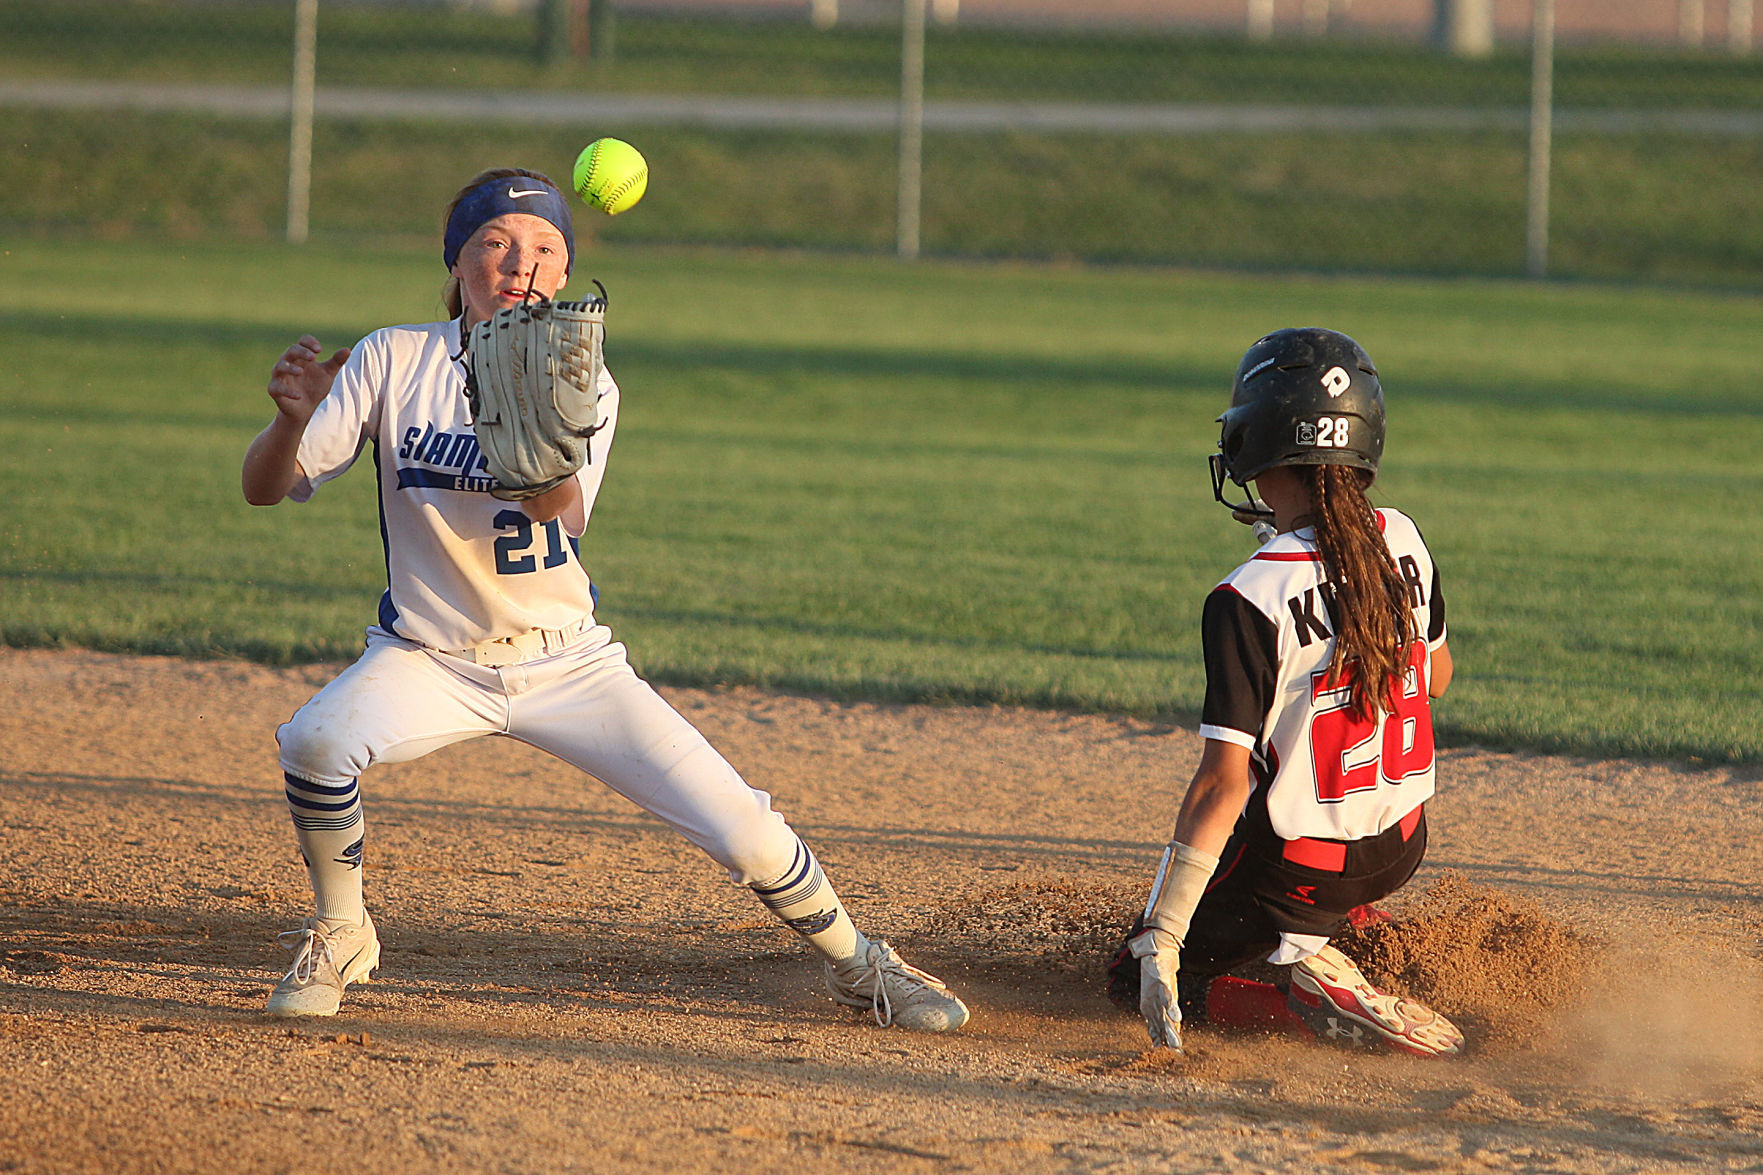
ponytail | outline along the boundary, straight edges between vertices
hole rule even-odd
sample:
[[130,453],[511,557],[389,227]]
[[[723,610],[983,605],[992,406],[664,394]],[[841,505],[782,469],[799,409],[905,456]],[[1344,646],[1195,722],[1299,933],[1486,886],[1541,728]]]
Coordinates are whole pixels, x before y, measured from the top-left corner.
[[1336,640],[1328,678],[1330,685],[1350,684],[1350,710],[1361,719],[1371,719],[1380,708],[1391,712],[1407,668],[1407,653],[1418,631],[1409,603],[1408,591],[1393,562],[1366,492],[1373,474],[1338,464],[1295,466],[1309,490],[1313,509],[1307,521],[1313,526],[1324,573],[1335,594]]

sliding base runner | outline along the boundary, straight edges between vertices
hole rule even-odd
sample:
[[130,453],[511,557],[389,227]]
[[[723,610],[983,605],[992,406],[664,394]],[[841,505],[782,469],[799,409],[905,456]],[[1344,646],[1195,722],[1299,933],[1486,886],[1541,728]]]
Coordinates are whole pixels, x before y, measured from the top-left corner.
[[[1201,763],[1185,795],[1143,913],[1109,967],[1111,997],[1141,1012],[1154,1045],[1181,1048],[1183,1023],[1297,1028],[1329,1042],[1440,1057],[1460,1052],[1464,1037],[1447,1020],[1419,1004],[1378,990],[1329,940],[1359,908],[1398,890],[1418,868],[1428,839],[1424,805],[1436,785],[1431,699],[1442,694],[1453,675],[1437,569],[1415,523],[1397,510],[1374,508],[1366,497],[1385,448],[1384,397],[1377,370],[1358,342],[1330,329],[1277,330],[1251,345],[1239,366],[1212,465],[1212,493],[1240,521],[1261,527],[1259,550],[1208,594],[1200,635],[1207,673]],[[1221,979],[1234,969],[1260,960],[1290,968],[1277,986]],[[1256,491],[1234,504],[1225,498],[1225,480]]]

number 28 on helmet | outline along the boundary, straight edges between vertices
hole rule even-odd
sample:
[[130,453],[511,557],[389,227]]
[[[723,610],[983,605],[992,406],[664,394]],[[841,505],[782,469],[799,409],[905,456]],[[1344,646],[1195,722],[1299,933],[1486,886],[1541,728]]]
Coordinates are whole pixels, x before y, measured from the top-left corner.
[[1263,336],[1247,350],[1237,369],[1229,408],[1217,419],[1222,428],[1218,452],[1210,457],[1214,497],[1240,517],[1270,518],[1273,512],[1251,494],[1243,503],[1230,503],[1224,496],[1225,478],[1244,488],[1263,471],[1279,465],[1339,464],[1376,473],[1385,442],[1385,415],[1383,395],[1375,367],[1363,347],[1342,333],[1320,328],[1288,328]]

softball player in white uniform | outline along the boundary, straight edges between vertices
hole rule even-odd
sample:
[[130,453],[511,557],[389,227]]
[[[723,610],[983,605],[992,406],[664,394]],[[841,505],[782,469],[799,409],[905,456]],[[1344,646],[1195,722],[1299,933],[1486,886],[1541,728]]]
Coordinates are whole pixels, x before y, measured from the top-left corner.
[[537,746],[593,775],[682,833],[822,954],[830,993],[841,1003],[873,1009],[879,1022],[928,1031],[954,1031],[969,1013],[939,980],[905,964],[891,948],[858,932],[806,845],[700,734],[630,669],[624,648],[594,617],[594,592],[578,551],[617,430],[620,390],[608,371],[600,384],[601,428],[589,439],[590,458],[574,479],[519,505],[496,498],[467,413],[460,341],[471,325],[533,294],[550,297],[563,285],[575,257],[568,202],[546,176],[519,169],[496,169],[475,177],[449,206],[444,251],[450,321],[384,328],[326,358],[311,335],[288,348],[275,365],[268,390],[278,412],[246,454],[242,478],[246,499],[257,505],[306,500],[368,451],[377,482],[388,583],[362,657],[310,700],[277,732],[288,803],[315,894],[315,913],[286,936],[295,960],[268,1000],[272,1016],[334,1015],[347,984],[367,979],[380,962],[379,940],[362,898],[364,822],[358,779],[374,763],[407,761],[463,739],[500,734]]
[[[1208,683],[1200,732],[1207,741],[1139,924],[1111,967],[1110,995],[1142,1012],[1154,1043],[1178,1047],[1183,1018],[1251,1028],[1287,1023],[1337,1041],[1376,1044],[1422,1056],[1456,1053],[1463,1040],[1453,1025],[1422,1005],[1378,991],[1328,940],[1360,908],[1396,890],[1415,872],[1427,844],[1424,804],[1433,794],[1435,770],[1430,698],[1442,694],[1452,673],[1437,571],[1414,522],[1395,510],[1373,510],[1365,496],[1384,449],[1384,403],[1376,371],[1359,344],[1335,331],[1299,329],[1278,331],[1254,343],[1240,364],[1213,469],[1214,493],[1222,503],[1225,477],[1261,493],[1231,507],[1242,520],[1270,522],[1271,537],[1208,596],[1201,626]],[[1218,977],[1258,958],[1292,966],[1287,988]]]

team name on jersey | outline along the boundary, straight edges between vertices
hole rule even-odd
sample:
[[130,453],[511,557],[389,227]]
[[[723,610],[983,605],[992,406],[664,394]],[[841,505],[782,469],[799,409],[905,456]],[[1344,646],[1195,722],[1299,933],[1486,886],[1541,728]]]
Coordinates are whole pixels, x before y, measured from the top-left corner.
[[[1286,607],[1292,619],[1295,635],[1300,647],[1307,647],[1314,640],[1328,641],[1339,629],[1335,584],[1326,581],[1287,598]],[[1426,587],[1419,563],[1413,556],[1404,554],[1397,558],[1396,565],[1408,592],[1410,607],[1416,609],[1426,606]]]
[[413,425],[406,429],[396,455],[397,488],[436,488],[488,493],[496,482],[489,473],[476,436],[471,432],[450,432],[439,430],[431,423],[420,426]]

